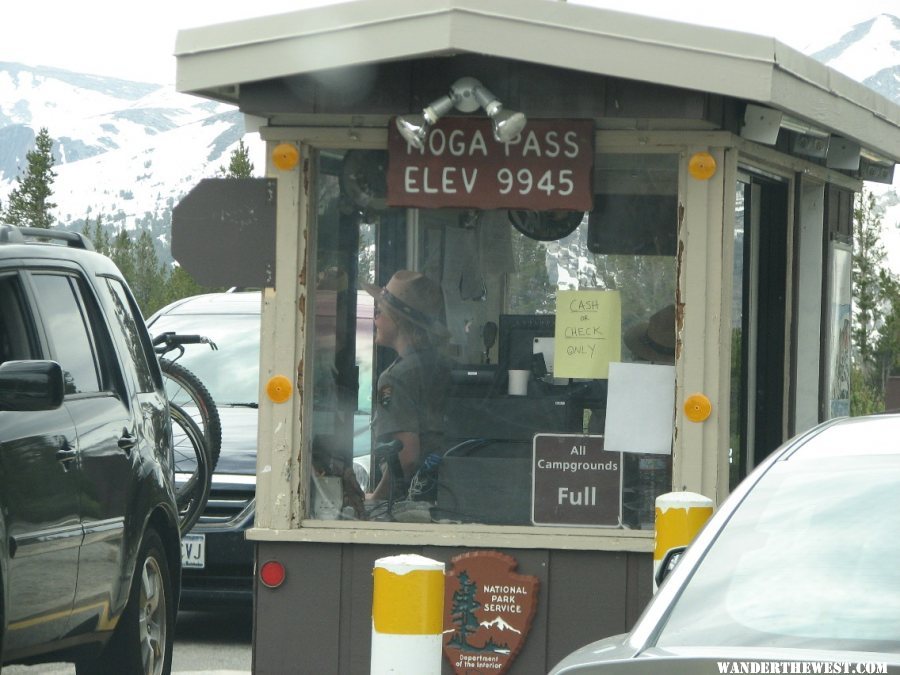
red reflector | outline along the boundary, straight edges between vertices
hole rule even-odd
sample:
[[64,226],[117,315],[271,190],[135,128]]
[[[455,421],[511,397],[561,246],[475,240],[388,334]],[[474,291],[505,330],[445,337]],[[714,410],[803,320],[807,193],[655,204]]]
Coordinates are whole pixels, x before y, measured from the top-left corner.
[[284,566],[278,561],[271,560],[264,563],[260,568],[259,575],[261,583],[267,587],[272,588],[276,588],[284,582],[286,574]]

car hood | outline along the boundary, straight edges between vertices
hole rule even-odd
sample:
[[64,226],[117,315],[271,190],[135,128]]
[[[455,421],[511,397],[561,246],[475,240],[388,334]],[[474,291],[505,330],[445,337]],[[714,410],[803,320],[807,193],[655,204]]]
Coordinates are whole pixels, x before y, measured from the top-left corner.
[[565,673],[592,673],[591,667],[597,664],[632,660],[638,651],[627,643],[628,634],[620,634],[584,646],[568,655],[553,668],[550,675],[561,675]]
[[220,456],[216,466],[215,473],[250,475],[255,475],[256,471],[258,410],[250,407],[236,407],[219,405],[218,409],[222,430],[222,440]]
[[769,647],[690,647],[663,649],[654,647],[642,651],[629,644],[626,635],[618,635],[582,647],[565,658],[551,671],[550,675],[716,675],[723,673],[772,672],[776,671],[753,671],[749,663],[772,662],[784,663],[791,662],[866,663],[875,662],[887,664],[887,673],[900,673],[900,655],[896,654],[852,651],[792,649]]

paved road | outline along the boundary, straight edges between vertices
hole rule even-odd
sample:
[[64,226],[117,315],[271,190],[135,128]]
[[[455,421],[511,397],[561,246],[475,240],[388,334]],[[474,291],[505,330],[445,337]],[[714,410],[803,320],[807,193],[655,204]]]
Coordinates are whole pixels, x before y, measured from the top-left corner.
[[[179,675],[251,675],[251,636],[252,616],[250,610],[234,612],[180,612],[178,619],[172,673]],[[74,665],[67,663],[54,663],[34,666],[9,666],[3,668],[3,675],[75,675]]]
[[178,620],[172,672],[180,674],[213,672],[233,675],[238,673],[249,675],[251,671],[251,642],[252,612],[249,610],[233,612],[180,612]]

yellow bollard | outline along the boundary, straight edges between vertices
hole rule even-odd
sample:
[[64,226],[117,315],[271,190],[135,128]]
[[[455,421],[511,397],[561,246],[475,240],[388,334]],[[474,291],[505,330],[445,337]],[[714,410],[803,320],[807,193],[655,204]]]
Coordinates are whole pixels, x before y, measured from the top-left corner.
[[372,617],[372,630],[371,675],[397,674],[439,675],[441,671],[444,588],[444,564],[415,554],[386,557],[375,561],[373,573],[374,581]]
[[670,492],[656,497],[655,541],[653,570],[654,592],[658,589],[656,581],[658,571],[667,552],[674,548],[688,545],[713,513],[713,501],[701,494],[689,492]]

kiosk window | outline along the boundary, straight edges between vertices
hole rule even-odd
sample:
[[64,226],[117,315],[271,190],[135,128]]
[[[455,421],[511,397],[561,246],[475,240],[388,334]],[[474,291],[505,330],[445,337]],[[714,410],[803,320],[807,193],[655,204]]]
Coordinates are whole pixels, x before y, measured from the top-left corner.
[[[310,518],[513,525],[653,528],[655,496],[671,489],[671,452],[664,447],[604,446],[611,393],[635,388],[613,386],[611,377],[663,379],[674,372],[678,156],[645,154],[599,154],[594,161],[594,208],[589,212],[528,212],[507,210],[388,208],[378,166],[384,167],[384,151],[327,151],[318,153],[315,246],[316,285],[313,293],[308,363],[313,363]],[[651,369],[621,368],[619,364],[639,364]]]

